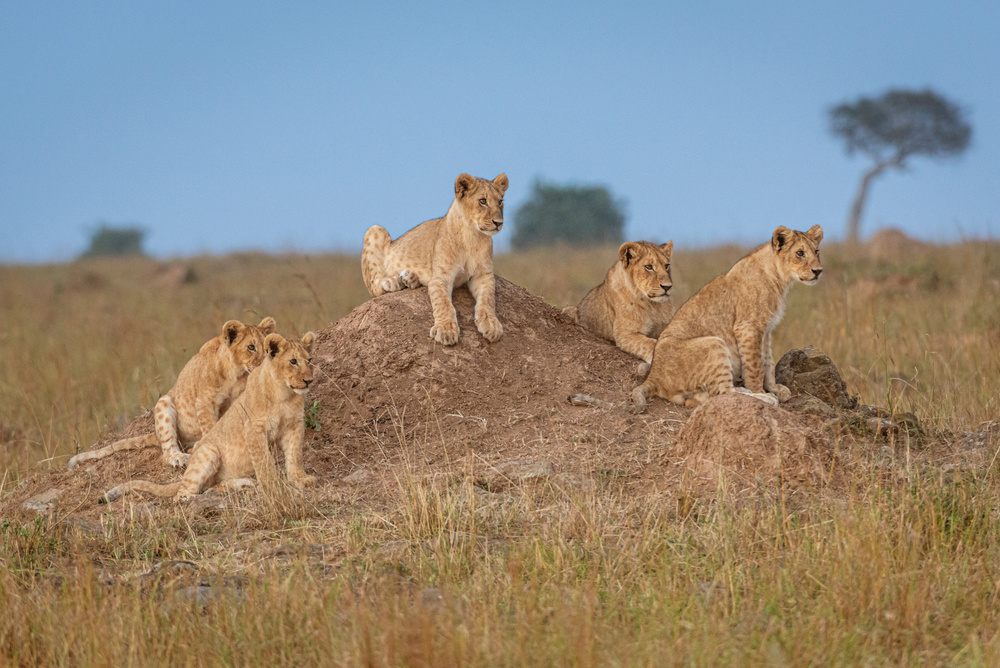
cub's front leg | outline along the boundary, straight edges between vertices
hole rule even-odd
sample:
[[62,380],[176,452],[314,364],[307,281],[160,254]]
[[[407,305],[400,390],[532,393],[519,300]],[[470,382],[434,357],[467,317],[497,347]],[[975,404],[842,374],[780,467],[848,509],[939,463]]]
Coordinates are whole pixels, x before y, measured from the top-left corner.
[[771,332],[767,331],[763,337],[762,346],[762,361],[764,372],[764,387],[766,391],[775,395],[781,403],[786,402],[791,396],[791,391],[787,386],[777,383],[775,379],[775,366],[772,353],[771,340]]
[[760,394],[764,393],[764,377],[762,359],[763,331],[751,325],[741,326],[737,326],[735,330],[735,336],[741,358],[743,383],[744,387],[751,392]]
[[[269,445],[270,441],[266,422],[254,420],[246,424],[244,431],[245,445],[254,474],[261,486],[265,488],[273,487],[277,482],[277,471],[274,459],[270,451]],[[234,458],[240,455],[232,453]],[[242,466],[237,468],[246,468]]]
[[456,344],[459,339],[459,329],[456,312],[452,300],[452,293],[454,281],[454,275],[443,276],[440,272],[436,272],[428,284],[428,292],[432,308],[434,322],[429,335],[439,343],[450,346]]
[[312,487],[316,482],[316,477],[305,472],[302,463],[302,456],[304,441],[304,420],[299,416],[281,437],[280,442],[284,455],[287,475],[290,481],[297,487]]
[[503,335],[503,327],[495,312],[495,277],[491,269],[482,271],[471,277],[468,282],[469,289],[475,300],[475,320],[477,328],[487,341],[495,342]]

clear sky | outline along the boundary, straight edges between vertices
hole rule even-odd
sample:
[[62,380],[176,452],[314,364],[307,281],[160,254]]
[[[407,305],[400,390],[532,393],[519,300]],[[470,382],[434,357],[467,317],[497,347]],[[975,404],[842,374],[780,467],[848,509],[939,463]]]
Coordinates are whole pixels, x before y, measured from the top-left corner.
[[848,0],[833,2],[384,2],[0,1],[0,263],[68,260],[82,251],[98,222],[141,225],[149,231],[146,246],[157,257],[248,250],[358,251],[365,228],[381,223],[394,235],[447,211],[458,173],[510,177],[506,208],[511,222],[536,177],[559,183],[605,184],[628,204],[627,237],[701,246],[726,241],[762,243],[777,224],[803,229],[819,222],[831,238],[841,237],[848,206],[865,163],[827,133],[826,111],[831,105],[894,87],[932,88],[967,108],[974,129],[971,148],[958,160],[939,162],[916,158],[907,173],[889,173],[874,184],[861,233],[893,225],[928,240],[1000,235],[1000,3]]

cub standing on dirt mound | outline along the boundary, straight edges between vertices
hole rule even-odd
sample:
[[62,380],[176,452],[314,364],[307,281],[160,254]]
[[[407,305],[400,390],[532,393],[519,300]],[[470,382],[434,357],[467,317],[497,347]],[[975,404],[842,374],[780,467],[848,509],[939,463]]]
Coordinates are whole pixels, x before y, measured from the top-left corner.
[[619,261],[608,272],[604,282],[588,292],[579,305],[564,308],[563,312],[585,328],[604,338],[612,341],[621,349],[642,359],[647,364],[651,362],[657,338],[669,322],[673,314],[673,301],[669,294],[672,285],[670,266],[673,241],[658,246],[648,242],[626,242],[619,248]]
[[285,339],[277,334],[269,334],[264,341],[265,361],[250,374],[244,392],[211,430],[199,442],[180,481],[165,485],[138,480],[119,485],[105,493],[102,501],[113,501],[125,493],[137,490],[163,497],[173,496],[179,500],[185,500],[202,492],[205,488],[216,485],[223,489],[238,489],[255,484],[249,477],[254,474],[262,484],[269,485],[276,480],[276,466],[270,447],[273,443],[283,449],[288,478],[297,487],[312,486],[317,478],[305,473],[301,462],[305,430],[304,416],[305,396],[312,377],[310,354],[315,336],[309,331],[300,342]]
[[118,451],[138,449],[158,444],[162,447],[164,463],[177,468],[185,465],[190,455],[182,452],[181,445],[189,449],[208,432],[232,403],[244,390],[249,372],[264,360],[264,338],[275,330],[275,320],[266,316],[257,326],[232,320],[225,323],[221,334],[205,343],[198,352],[185,364],[172,388],[158,400],[153,409],[155,432],[119,441],[100,449],[82,452],[69,459],[68,468],[72,469],[83,462],[104,458]]
[[503,196],[508,187],[508,176],[501,174],[491,181],[462,174],[455,180],[455,199],[444,217],[424,222],[393,241],[383,226],[373,226],[365,234],[362,255],[362,269],[366,286],[373,297],[407,288],[427,287],[435,321],[429,335],[442,345],[454,345],[459,340],[459,327],[452,299],[453,288],[466,283],[475,300],[475,322],[480,333],[490,342],[498,341],[504,330],[495,313],[495,284],[492,259],[493,237],[503,226]]
[[[778,226],[770,241],[743,258],[726,274],[715,279],[699,291],[679,309],[656,343],[650,374],[645,382],[632,392],[634,412],[643,412],[649,395],[661,396],[678,405],[698,405],[711,396],[734,391],[743,391],[775,405],[788,399],[791,391],[775,382],[770,333],[783,316],[787,291],[793,282],[815,285],[822,271],[818,247],[823,235],[823,229],[818,224],[805,233]],[[734,381],[741,377],[744,388],[734,388]]]

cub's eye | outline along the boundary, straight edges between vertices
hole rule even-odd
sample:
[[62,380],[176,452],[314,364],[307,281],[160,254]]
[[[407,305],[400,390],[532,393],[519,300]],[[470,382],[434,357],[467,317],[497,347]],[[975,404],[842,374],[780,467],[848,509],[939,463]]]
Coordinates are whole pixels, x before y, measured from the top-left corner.
[[803,250],[800,250],[796,252],[796,256],[799,258],[804,258],[805,254]]
[[255,351],[255,346],[254,344],[250,344],[248,347],[248,350],[252,352]]
[[818,251],[817,249],[815,252],[816,257],[819,257],[820,253],[819,249]]
[[653,266],[651,264],[647,264],[646,263],[645,268],[647,271],[651,271],[653,270]]
[[480,204],[485,206],[487,204],[487,200],[485,198],[481,198],[479,201]]
[[668,270],[669,270],[670,266],[669,262],[668,264],[665,265],[665,269]]
[[498,204],[499,207],[502,208],[504,203],[503,199],[502,201],[501,199]]
[[293,366],[297,366],[298,364],[298,363],[297,359],[294,358],[290,360],[290,364]]

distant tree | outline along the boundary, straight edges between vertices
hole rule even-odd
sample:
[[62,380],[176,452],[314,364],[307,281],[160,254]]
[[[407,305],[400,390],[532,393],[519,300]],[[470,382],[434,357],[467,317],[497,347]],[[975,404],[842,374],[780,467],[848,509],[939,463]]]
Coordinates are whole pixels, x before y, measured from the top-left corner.
[[513,249],[523,249],[538,245],[546,245],[560,241],[576,245],[588,245],[604,243],[622,243],[625,218],[624,202],[615,199],[605,186],[560,186],[536,180],[533,185],[530,198],[517,209],[514,219]]
[[849,242],[858,242],[861,216],[870,185],[874,179],[889,169],[904,170],[909,157],[922,155],[932,158],[942,158],[960,155],[969,145],[972,129],[966,121],[964,110],[929,89],[919,92],[904,90],[889,90],[880,97],[873,99],[861,97],[855,103],[842,103],[829,110],[830,130],[832,134],[845,140],[848,154],[859,151],[873,160],[874,165],[863,173],[847,219],[847,238]]
[[86,258],[114,256],[139,255],[145,254],[142,247],[147,231],[138,226],[116,227],[101,223],[91,235],[89,248],[85,251],[81,257]]

